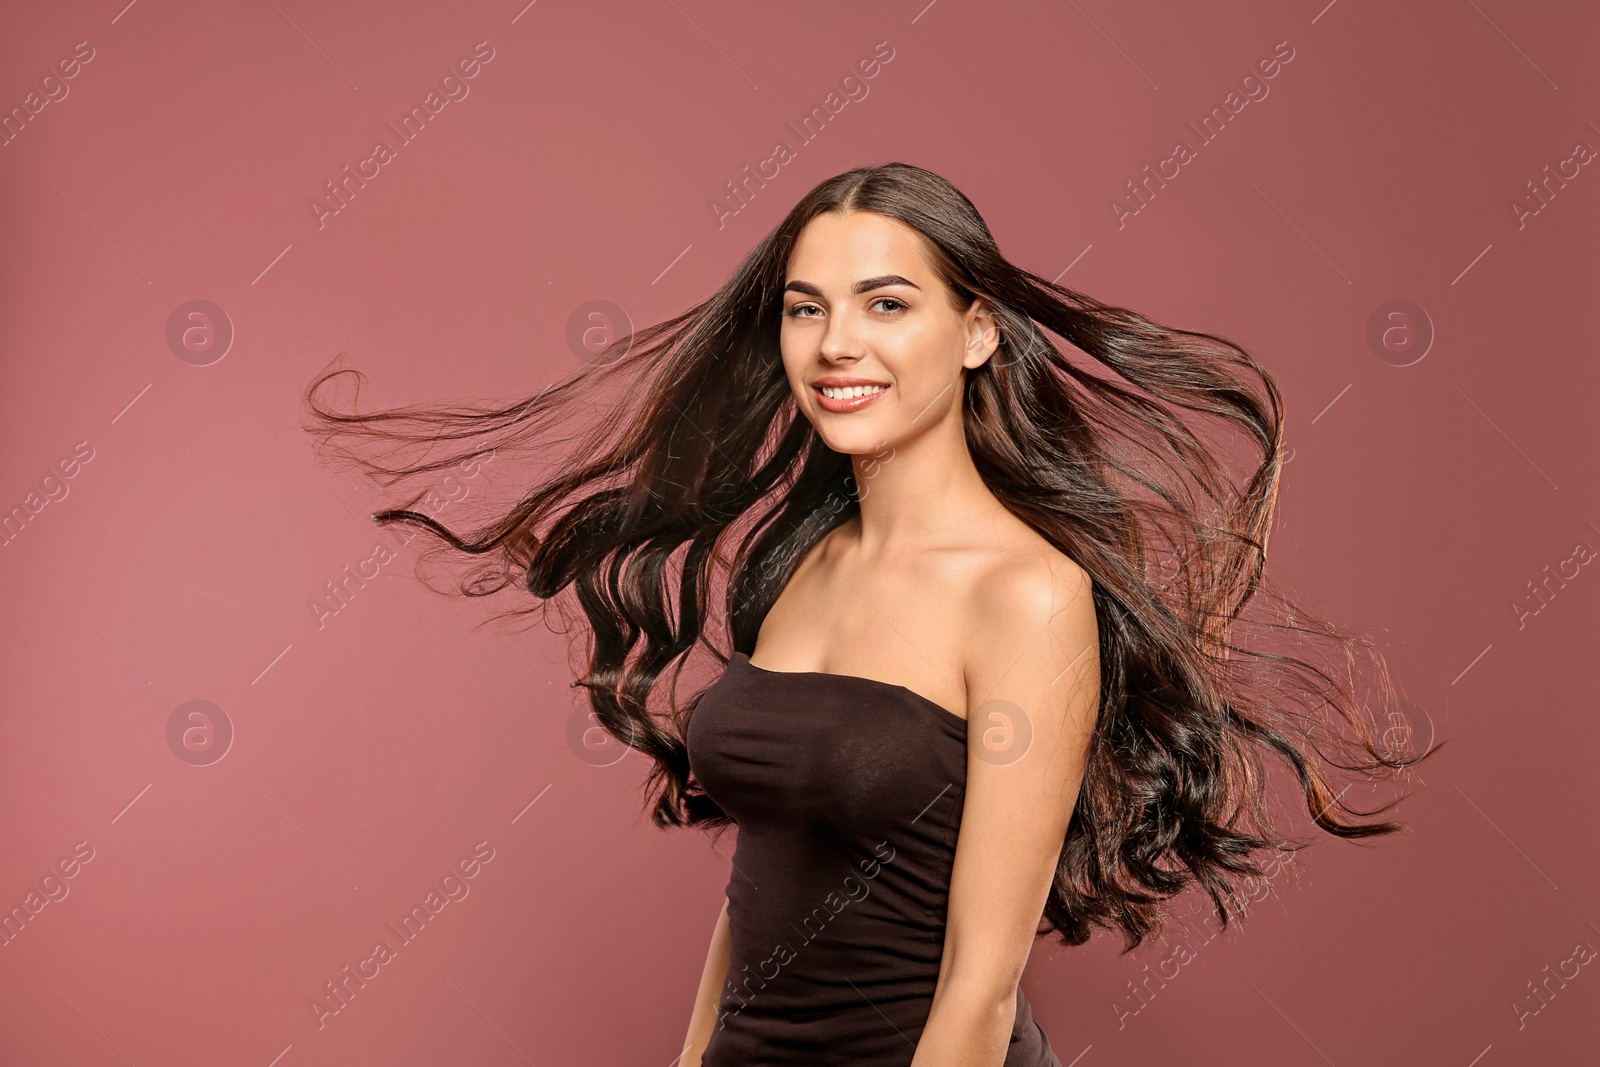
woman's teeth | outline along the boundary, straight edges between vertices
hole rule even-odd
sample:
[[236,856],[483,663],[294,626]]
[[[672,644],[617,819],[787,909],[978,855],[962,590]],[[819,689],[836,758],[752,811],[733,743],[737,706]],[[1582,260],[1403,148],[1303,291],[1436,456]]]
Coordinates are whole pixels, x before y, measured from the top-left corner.
[[831,399],[849,399],[883,391],[887,386],[877,386],[829,387],[821,387],[822,394]]

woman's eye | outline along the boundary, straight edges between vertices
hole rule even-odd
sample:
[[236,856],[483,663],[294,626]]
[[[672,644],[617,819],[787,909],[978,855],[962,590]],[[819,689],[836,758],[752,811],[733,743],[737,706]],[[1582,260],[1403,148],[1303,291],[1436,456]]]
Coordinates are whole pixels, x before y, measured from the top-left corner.
[[[887,313],[895,313],[907,307],[905,303],[894,297],[879,297],[872,301],[869,307],[881,310]],[[820,308],[813,304],[796,304],[783,313],[789,317],[817,317],[822,313]],[[886,304],[890,306],[884,307],[879,307]],[[809,314],[814,311],[818,314]]]

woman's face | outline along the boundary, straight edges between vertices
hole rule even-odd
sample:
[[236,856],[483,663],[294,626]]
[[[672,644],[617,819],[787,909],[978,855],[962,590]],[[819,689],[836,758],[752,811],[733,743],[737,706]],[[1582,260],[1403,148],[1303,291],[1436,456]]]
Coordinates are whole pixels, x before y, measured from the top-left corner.
[[831,450],[852,455],[870,454],[960,413],[964,370],[982,365],[998,343],[991,315],[981,298],[963,313],[952,306],[952,295],[923,254],[923,237],[904,223],[870,211],[820,214],[805,226],[788,261],[780,346],[786,373],[798,404]]

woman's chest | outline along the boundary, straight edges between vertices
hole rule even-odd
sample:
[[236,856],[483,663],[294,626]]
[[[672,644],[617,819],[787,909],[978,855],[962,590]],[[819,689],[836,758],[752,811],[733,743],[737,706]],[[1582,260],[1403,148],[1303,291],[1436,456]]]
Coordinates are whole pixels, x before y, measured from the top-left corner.
[[828,834],[911,820],[940,796],[963,790],[966,765],[965,722],[905,689],[841,675],[762,673],[741,658],[730,664],[729,673],[702,697],[691,717],[687,742],[691,770],[703,789],[744,828],[756,824],[810,827]]

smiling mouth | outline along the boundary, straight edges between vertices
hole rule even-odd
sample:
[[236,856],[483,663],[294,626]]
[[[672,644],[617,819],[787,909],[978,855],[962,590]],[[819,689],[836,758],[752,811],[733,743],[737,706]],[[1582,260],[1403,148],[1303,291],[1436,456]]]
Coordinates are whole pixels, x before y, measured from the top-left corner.
[[887,386],[876,385],[874,386],[818,387],[818,391],[831,399],[845,400],[860,396],[873,394],[885,390]]
[[813,386],[814,393],[818,398],[819,405],[826,411],[833,413],[848,413],[860,410],[871,404],[880,396],[887,391],[889,386],[874,386],[823,387]]

